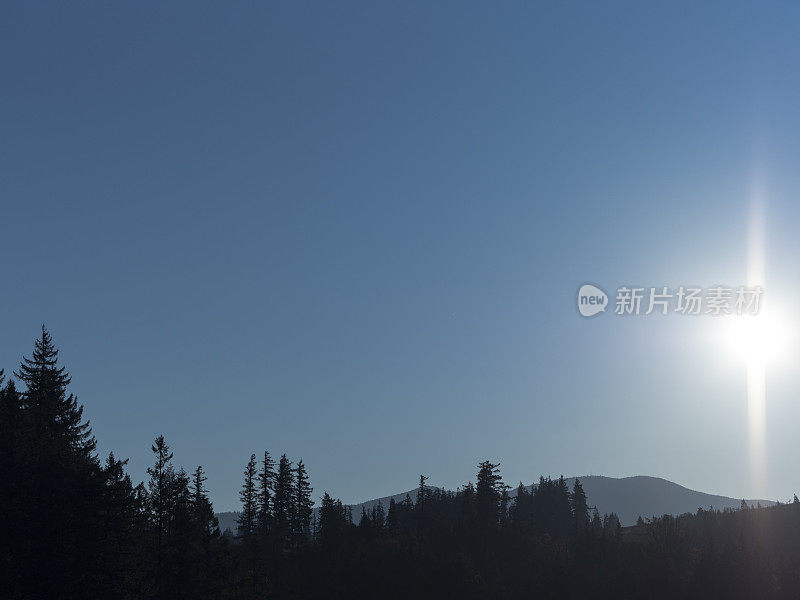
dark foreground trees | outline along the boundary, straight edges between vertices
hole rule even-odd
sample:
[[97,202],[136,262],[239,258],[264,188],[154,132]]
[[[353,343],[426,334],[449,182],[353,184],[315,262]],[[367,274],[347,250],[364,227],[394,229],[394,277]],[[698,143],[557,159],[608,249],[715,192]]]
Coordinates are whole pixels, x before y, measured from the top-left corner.
[[269,453],[251,456],[245,467],[241,493],[242,507],[237,534],[221,534],[207,490],[204,469],[198,465],[190,475],[173,464],[173,455],[164,436],[155,438],[147,482],[134,485],[125,471],[126,462],[111,454],[101,463],[92,432],[77,398],[69,392],[70,377],[61,365],[49,333],[44,328],[31,353],[11,379],[0,370],[0,511],[0,599],[65,599],[404,598],[800,598],[800,501],[774,507],[721,512],[701,510],[693,515],[655,517],[623,530],[616,515],[599,515],[577,480],[569,490],[564,479],[540,478],[535,485],[510,488],[502,481],[499,463],[485,461],[477,465],[476,482],[451,493],[431,486],[422,475],[417,493],[363,510],[354,525],[351,509],[324,491],[315,510],[309,475],[302,460],[294,464],[284,453],[276,463]]

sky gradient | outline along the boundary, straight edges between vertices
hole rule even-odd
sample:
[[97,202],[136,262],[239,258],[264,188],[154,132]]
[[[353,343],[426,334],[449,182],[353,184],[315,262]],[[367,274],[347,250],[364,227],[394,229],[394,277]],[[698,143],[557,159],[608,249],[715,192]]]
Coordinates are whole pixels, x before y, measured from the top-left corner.
[[218,5],[176,2],[123,4],[4,3],[0,8],[0,189],[4,294],[0,363],[9,373],[31,349],[43,321],[50,328],[102,449],[127,458],[134,481],[144,479],[152,440],[162,432],[187,471],[203,463],[217,510],[236,509],[242,470],[251,452],[269,451],[305,461],[314,489],[353,502],[410,489],[424,472],[433,484],[453,488],[473,478],[478,460],[500,459],[507,482],[528,482],[542,474],[655,475],[710,493],[786,500],[800,490],[798,424],[800,381],[795,354],[767,371],[767,488],[754,490],[748,471],[745,368],[719,344],[708,318],[580,318],[574,304],[580,284],[664,286],[746,284],[748,218],[754,185],[764,193],[766,295],[790,310],[800,290],[800,44],[797,40],[798,7],[788,4],[613,3],[502,3],[277,3]]

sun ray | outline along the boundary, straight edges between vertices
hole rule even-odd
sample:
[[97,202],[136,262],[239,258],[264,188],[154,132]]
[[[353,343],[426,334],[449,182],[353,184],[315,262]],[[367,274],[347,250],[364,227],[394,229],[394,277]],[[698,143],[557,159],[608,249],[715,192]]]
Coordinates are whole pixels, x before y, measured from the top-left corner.
[[[752,489],[755,494],[761,496],[765,492],[766,476],[766,409],[765,362],[769,344],[768,337],[772,328],[764,315],[765,307],[762,303],[760,316],[750,317],[745,327],[750,327],[744,341],[747,354],[747,387],[750,476]],[[748,236],[748,260],[747,279],[748,286],[765,286],[764,248],[763,239],[763,190],[761,184],[756,184],[752,194]]]

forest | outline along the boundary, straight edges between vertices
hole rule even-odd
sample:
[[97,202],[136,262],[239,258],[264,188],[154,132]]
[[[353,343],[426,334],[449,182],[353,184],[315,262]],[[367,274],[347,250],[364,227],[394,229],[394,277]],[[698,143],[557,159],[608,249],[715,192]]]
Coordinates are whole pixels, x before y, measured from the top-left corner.
[[0,597],[11,599],[148,599],[373,598],[797,598],[800,594],[800,501],[769,507],[719,511],[698,509],[697,514],[653,516],[624,529],[615,514],[599,515],[577,480],[570,490],[563,479],[541,478],[531,489],[519,484],[514,495],[501,476],[499,463],[487,460],[477,465],[476,480],[452,492],[431,487],[421,474],[416,494],[357,514],[326,492],[315,494],[304,462],[260,451],[243,460],[240,518],[233,536],[220,532],[201,465],[188,472],[173,464],[170,446],[162,434],[151,443],[152,461],[146,482],[134,483],[126,470],[126,460],[113,455],[98,457],[96,440],[78,399],[69,390],[71,380],[48,331],[43,327],[32,353],[10,374],[0,374],[0,516]]

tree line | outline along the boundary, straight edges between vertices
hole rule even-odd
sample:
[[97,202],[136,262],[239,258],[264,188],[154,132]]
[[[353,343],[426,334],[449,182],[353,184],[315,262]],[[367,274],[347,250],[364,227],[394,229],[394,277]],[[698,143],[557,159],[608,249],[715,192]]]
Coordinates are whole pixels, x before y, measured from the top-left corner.
[[189,473],[173,464],[173,454],[163,434],[154,439],[146,481],[134,485],[123,461],[111,454],[101,462],[92,430],[75,395],[69,392],[70,376],[58,362],[58,351],[44,326],[31,354],[9,378],[0,370],[0,586],[0,597],[13,600],[49,598],[79,599],[442,598],[517,598],[539,596],[594,598],[749,598],[787,598],[800,596],[800,501],[768,508],[715,511],[652,518],[623,529],[616,514],[599,515],[577,479],[570,490],[563,478],[541,478],[533,486],[518,485],[515,492],[502,480],[499,462],[484,461],[477,465],[476,480],[452,492],[433,487],[422,474],[416,491],[400,501],[379,502],[354,517],[352,508],[324,492],[316,509],[307,467],[282,455],[276,461],[270,453],[252,454],[244,467],[237,529],[231,536],[219,530],[201,465]]

